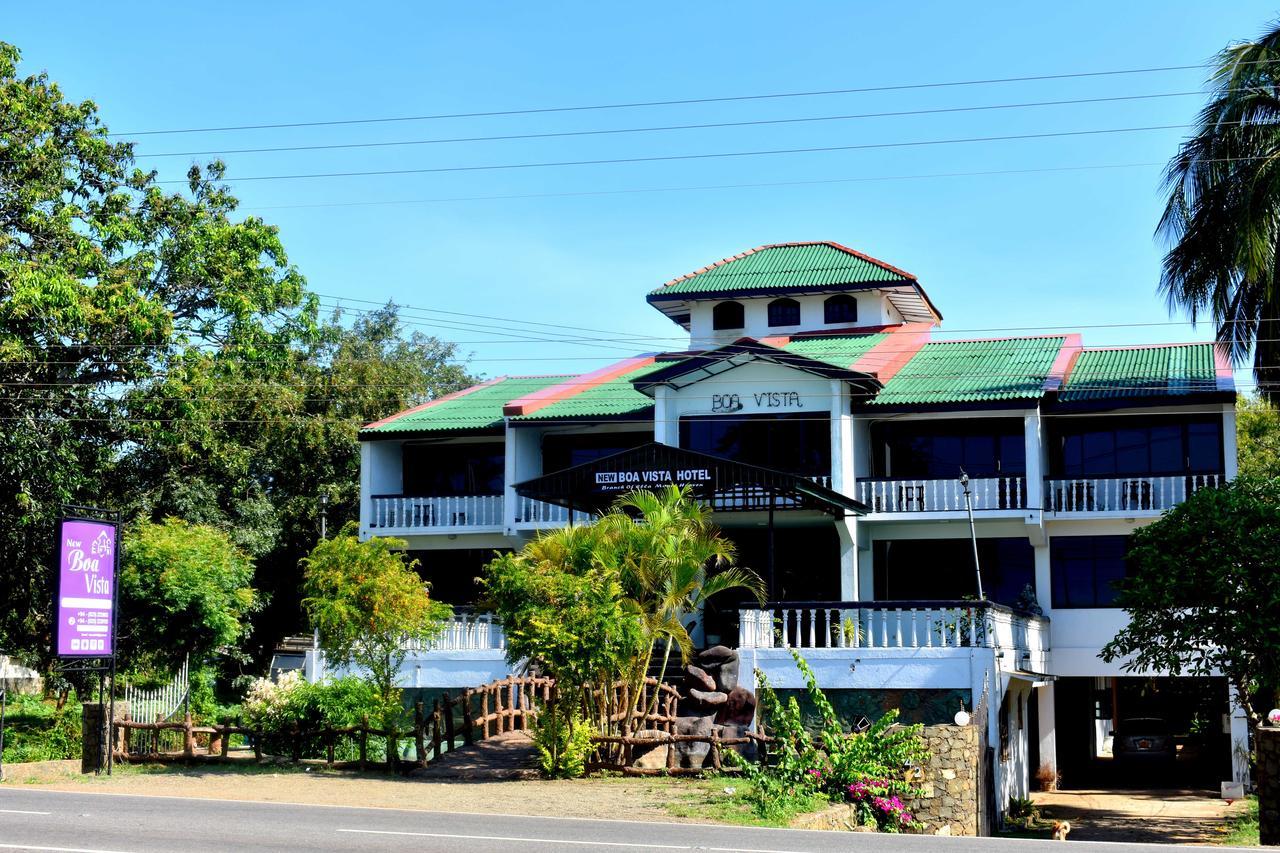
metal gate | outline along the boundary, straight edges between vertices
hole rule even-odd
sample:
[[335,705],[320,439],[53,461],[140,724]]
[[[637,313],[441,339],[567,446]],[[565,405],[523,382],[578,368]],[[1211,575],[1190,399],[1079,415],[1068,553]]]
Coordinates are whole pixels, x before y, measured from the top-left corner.
[[[182,667],[168,683],[153,689],[141,689],[127,683],[124,688],[123,699],[128,703],[130,720],[146,723],[180,721],[189,706],[189,660],[184,660]],[[126,751],[132,755],[143,755],[182,751],[183,747],[183,732],[174,730],[154,731],[130,730],[126,743]]]

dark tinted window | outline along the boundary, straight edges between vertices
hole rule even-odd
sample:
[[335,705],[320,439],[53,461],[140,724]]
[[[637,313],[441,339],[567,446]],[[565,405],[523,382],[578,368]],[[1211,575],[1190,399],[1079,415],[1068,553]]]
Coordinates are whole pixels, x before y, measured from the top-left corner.
[[1083,418],[1063,418],[1050,428],[1058,451],[1051,459],[1051,469],[1054,475],[1072,477],[1147,475],[1174,475],[1186,473],[1220,473],[1222,469],[1221,442],[1221,420],[1216,418],[1165,418],[1155,419],[1107,417],[1092,422]]
[[815,420],[812,416],[796,415],[777,417],[742,418],[720,417],[682,419],[680,426],[680,444],[684,448],[805,476],[828,476],[831,470],[830,423],[827,419]]
[[1052,537],[1050,548],[1053,608],[1113,607],[1117,593],[1116,584],[1126,576],[1125,555],[1129,540],[1124,536]]
[[713,330],[720,330],[741,329],[745,326],[744,311],[744,306],[737,302],[722,302],[713,307]]
[[872,427],[876,477],[914,477],[940,479],[958,477],[962,469],[972,477],[1017,476],[1025,474],[1025,439],[1021,419],[975,420],[946,423],[941,421],[881,423]]
[[769,327],[795,325],[800,324],[800,305],[796,300],[783,298],[775,300],[768,305],[768,323]]
[[857,322],[857,302],[855,298],[846,294],[840,294],[828,298],[824,303],[824,322],[828,324]]
[[590,435],[551,434],[542,439],[542,470],[544,474],[585,463],[651,442],[653,438],[652,433],[627,432],[623,433],[605,433]]
[[480,444],[408,444],[403,447],[403,493],[407,495],[425,496],[502,495],[504,484],[504,446],[500,444]]
[[[973,566],[972,540],[968,539],[879,540],[874,543],[874,568],[875,598],[904,600],[929,599],[957,599],[977,595],[977,584]],[[1027,586],[1034,588],[1034,549],[1026,538],[985,538],[977,540],[984,593],[989,600],[1012,606]]]

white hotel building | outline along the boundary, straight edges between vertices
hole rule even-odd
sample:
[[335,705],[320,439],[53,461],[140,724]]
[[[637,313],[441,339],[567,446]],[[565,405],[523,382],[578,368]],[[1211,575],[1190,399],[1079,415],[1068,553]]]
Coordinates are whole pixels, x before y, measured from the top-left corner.
[[[539,531],[589,517],[625,485],[643,484],[653,471],[693,484],[747,565],[768,581],[770,603],[723,600],[699,617],[698,640],[732,646],[782,688],[800,686],[785,645],[800,648],[839,707],[854,716],[900,706],[907,721],[940,722],[983,703],[1001,802],[1027,789],[1038,766],[1054,766],[1068,786],[1106,782],[1111,730],[1124,718],[1161,716],[1180,736],[1180,762],[1198,783],[1243,778],[1246,723],[1222,679],[1140,677],[1097,655],[1127,618],[1114,604],[1113,581],[1124,576],[1126,537],[1196,491],[1231,479],[1236,470],[1234,390],[1230,369],[1209,344],[1090,349],[1077,334],[962,340],[941,331],[941,315],[912,274],[836,243],[817,242],[762,246],[675,279],[648,294],[648,302],[690,333],[688,350],[637,355],[579,376],[503,376],[378,422],[362,430],[361,535],[405,538],[438,597],[464,607],[479,598],[474,580],[495,549],[516,549]],[[500,626],[465,607],[445,638],[411,657],[404,683],[424,687],[471,687],[505,675]],[[974,549],[960,476],[968,474],[984,602],[977,605]]]

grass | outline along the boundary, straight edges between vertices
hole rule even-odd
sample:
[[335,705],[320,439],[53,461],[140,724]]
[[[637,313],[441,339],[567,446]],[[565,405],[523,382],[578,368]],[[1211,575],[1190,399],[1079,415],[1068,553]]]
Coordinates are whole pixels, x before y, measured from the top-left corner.
[[3,762],[8,763],[59,760],[79,757],[81,738],[81,711],[79,703],[71,699],[59,713],[54,702],[45,700],[38,696],[18,694],[8,697],[5,722]]
[[1223,835],[1216,841],[1225,846],[1256,846],[1260,845],[1259,832],[1258,799],[1256,795],[1250,795],[1245,802],[1245,808],[1228,816],[1226,822],[1218,829]]

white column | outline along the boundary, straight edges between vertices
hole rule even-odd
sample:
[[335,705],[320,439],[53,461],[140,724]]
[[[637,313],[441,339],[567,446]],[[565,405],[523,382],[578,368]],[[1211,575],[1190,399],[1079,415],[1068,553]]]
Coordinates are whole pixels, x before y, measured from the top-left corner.
[[507,535],[512,535],[514,531],[514,522],[518,498],[513,486],[517,481],[517,459],[518,447],[517,430],[513,429],[509,419],[504,419],[504,493],[503,512],[502,516],[504,529]]
[[1249,770],[1249,722],[1243,708],[1238,704],[1234,689],[1228,686],[1229,727],[1231,751],[1232,781],[1248,783],[1250,777]]
[[1236,437],[1236,422],[1235,407],[1228,405],[1223,408],[1222,424],[1223,434],[1224,472],[1228,480],[1234,479],[1238,472],[1238,465]]
[[856,594],[851,600],[868,601],[874,599],[874,581],[872,551],[869,543],[859,546],[856,570],[858,582],[855,588]]
[[[1037,701],[1038,713],[1039,760],[1042,767],[1047,765],[1056,774],[1058,766],[1056,751],[1056,725],[1054,699],[1054,686],[1051,682],[1035,689],[1033,701]],[[1039,768],[1030,768],[1030,773],[1035,774]]]
[[360,443],[360,502],[359,523],[360,537],[365,540],[370,534],[370,525],[373,519],[372,498],[373,471],[374,457],[372,446],[372,442],[364,441]]
[[1045,614],[1051,616],[1052,604],[1052,585],[1050,551],[1049,545],[1047,543],[1034,546],[1033,550],[1034,556],[1034,575],[1037,601]]
[[851,404],[848,384],[840,380],[831,380],[831,426],[830,430],[831,452],[831,486],[833,490],[851,497],[855,497],[854,478],[854,451],[853,420],[850,411]]
[[654,429],[654,441],[674,447],[679,445],[679,435],[678,412],[670,395],[671,389],[664,386],[656,386],[655,390]]
[[840,596],[841,601],[860,601],[859,552],[857,541],[857,517],[848,517],[834,521],[839,540]]
[[1045,446],[1044,447],[1042,421],[1038,408],[1024,415],[1024,431],[1027,496],[1028,518],[1031,512],[1039,513],[1043,506]]

